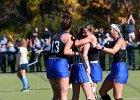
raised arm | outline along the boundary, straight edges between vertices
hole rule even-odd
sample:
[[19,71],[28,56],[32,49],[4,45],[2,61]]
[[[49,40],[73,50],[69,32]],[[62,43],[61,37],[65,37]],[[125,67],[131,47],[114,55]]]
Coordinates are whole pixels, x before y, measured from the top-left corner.
[[86,37],[86,38],[78,40],[76,40],[74,44],[75,46],[79,46],[83,45],[87,43],[90,43],[91,42],[89,37]]
[[130,15],[128,20],[128,24],[130,24],[130,20],[132,20],[134,25],[135,23],[135,21],[132,15]]

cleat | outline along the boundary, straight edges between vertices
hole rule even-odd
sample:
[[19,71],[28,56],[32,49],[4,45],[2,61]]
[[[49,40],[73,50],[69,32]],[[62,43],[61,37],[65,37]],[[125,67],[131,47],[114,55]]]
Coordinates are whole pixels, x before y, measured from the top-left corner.
[[28,92],[30,90],[26,89],[23,89],[19,92]]

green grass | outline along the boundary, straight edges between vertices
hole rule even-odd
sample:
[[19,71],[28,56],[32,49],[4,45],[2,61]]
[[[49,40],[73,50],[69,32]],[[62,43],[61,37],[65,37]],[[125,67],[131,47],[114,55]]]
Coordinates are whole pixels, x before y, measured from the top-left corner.
[[[8,74],[0,74],[0,100],[51,100],[52,95],[52,91],[49,82],[46,77],[46,73],[44,72],[40,73],[27,73],[28,80],[31,86],[29,92],[19,92],[22,88],[22,84],[18,78],[17,78],[16,74],[6,73]],[[128,84],[124,86],[123,96],[124,100],[140,100],[140,94],[139,96],[140,90],[139,75],[140,71],[129,71],[129,77]],[[78,100],[85,100],[85,98],[82,90],[81,88],[80,99]],[[110,71],[104,71],[103,74],[104,79],[109,72]],[[69,100],[71,99],[72,91],[70,88],[69,93]],[[102,82],[100,83],[99,84],[98,89],[100,88]],[[109,93],[112,97],[112,91],[111,91]],[[96,91],[98,92],[98,90]]]

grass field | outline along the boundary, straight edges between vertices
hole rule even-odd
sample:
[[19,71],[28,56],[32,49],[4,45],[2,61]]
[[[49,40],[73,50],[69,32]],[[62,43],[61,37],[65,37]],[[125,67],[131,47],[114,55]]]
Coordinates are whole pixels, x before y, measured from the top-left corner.
[[[29,92],[19,92],[22,88],[22,84],[18,78],[17,78],[16,74],[6,73],[8,74],[0,74],[0,100],[51,100],[52,95],[52,91],[49,83],[47,79],[46,78],[46,73],[44,72],[38,73],[34,72],[36,73],[27,73],[28,80],[31,86]],[[123,92],[123,96],[124,100],[140,100],[140,81],[139,77],[140,75],[140,71],[129,71],[129,78],[127,86],[126,84]],[[84,94],[83,93],[81,88],[80,99],[78,100],[85,100]],[[71,99],[72,91],[70,88],[69,93],[69,100]],[[104,71],[103,74],[104,77],[110,72],[108,71]],[[112,97],[112,91],[111,91],[109,93]],[[99,86],[99,88],[101,84],[100,82]],[[98,93],[98,90],[97,91]]]
[[[17,78],[16,74],[6,73],[4,74],[0,72],[0,100],[51,100],[52,96],[52,91],[49,82],[46,77],[46,73],[45,72],[37,73],[36,72],[32,73],[27,73],[27,77],[30,84],[31,85],[30,90],[29,92],[23,92],[25,93],[19,92],[22,88],[22,84],[18,78]],[[127,85],[125,85],[123,93],[123,96],[124,100],[140,100],[140,70],[135,70],[133,71],[129,71],[129,79]],[[138,50],[135,50],[135,55],[136,67],[139,68],[140,68],[140,55]],[[78,100],[85,100],[84,94],[81,88],[80,99]],[[109,72],[110,71],[104,71],[103,74],[103,80]],[[69,88],[69,100],[71,100],[72,92],[71,88],[70,90]],[[100,82],[97,91],[98,94],[98,89],[99,89],[102,83],[103,82]],[[109,93],[112,98],[112,91],[109,92]],[[10,71],[9,66],[7,69],[8,73]],[[108,67],[108,57],[106,63]],[[45,67],[43,67],[43,70],[45,70]],[[42,59],[42,64],[44,63]],[[128,60],[127,63],[128,65]],[[114,100],[113,98],[112,100]]]

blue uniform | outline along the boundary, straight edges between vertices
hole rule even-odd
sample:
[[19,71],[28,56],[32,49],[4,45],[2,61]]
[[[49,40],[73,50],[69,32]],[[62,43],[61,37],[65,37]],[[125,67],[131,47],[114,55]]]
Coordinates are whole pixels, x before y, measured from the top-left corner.
[[64,78],[69,76],[68,63],[69,62],[65,59],[60,59],[62,58],[58,59],[60,58],[56,59],[52,58],[53,59],[49,58],[47,63],[46,70],[47,74],[47,78]]
[[[80,56],[81,55],[74,55],[73,58],[73,63],[71,69],[70,82],[75,83],[82,83],[89,82],[89,80],[86,72],[85,67]],[[74,51],[76,51],[75,49]]]
[[85,70],[84,64],[82,63],[76,63],[78,64],[73,64],[73,65],[71,69],[70,81],[73,83],[82,83],[89,82],[89,80],[87,74]]
[[[108,80],[112,80],[113,81],[114,80],[118,83],[126,84],[128,79],[128,71],[125,61],[126,61],[126,57],[125,48],[124,50],[120,50],[115,54],[113,55],[113,59],[111,67],[111,72],[107,77]],[[120,38],[116,39],[112,45],[113,47],[117,41],[117,40]]]
[[101,82],[102,80],[102,70],[100,65],[98,61],[99,57],[98,54],[98,50],[95,48],[91,46],[90,47],[88,54],[88,57],[90,62],[91,72],[90,76],[93,82]]
[[100,65],[97,61],[96,63],[90,63],[91,71],[91,72],[90,76],[93,82],[101,82],[102,80],[102,70]]
[[108,80],[112,80],[113,81],[114,80],[118,83],[126,84],[128,79],[128,71],[126,65],[126,63],[124,62],[113,62],[111,66],[111,72],[107,77]]
[[51,45],[50,55],[48,60],[47,61],[46,68],[47,78],[64,78],[69,77],[68,65],[68,61],[66,56],[65,56],[63,52],[65,44],[60,40],[61,35],[65,34],[67,32],[60,32],[58,33],[52,38]]

